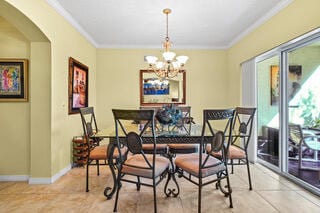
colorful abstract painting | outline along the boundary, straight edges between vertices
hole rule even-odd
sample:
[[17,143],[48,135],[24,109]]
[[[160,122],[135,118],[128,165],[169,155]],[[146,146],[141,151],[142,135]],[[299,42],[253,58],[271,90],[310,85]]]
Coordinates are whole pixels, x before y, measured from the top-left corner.
[[26,101],[27,99],[27,92],[26,88],[27,84],[27,74],[26,76],[27,68],[27,60],[23,59],[19,60],[6,59],[8,60],[1,59],[0,62],[0,101]]

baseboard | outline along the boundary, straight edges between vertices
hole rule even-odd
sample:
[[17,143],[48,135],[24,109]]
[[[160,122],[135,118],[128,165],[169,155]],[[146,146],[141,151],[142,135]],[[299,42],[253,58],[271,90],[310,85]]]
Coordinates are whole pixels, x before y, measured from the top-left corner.
[[71,170],[72,166],[72,164],[69,164],[68,166],[61,170],[51,178],[53,184],[53,182],[54,182],[64,175],[69,171]]
[[9,181],[28,181],[29,177],[28,175],[0,175],[0,182]]
[[72,167],[71,164],[66,167],[53,176],[52,177],[44,178],[33,178],[28,176],[30,175],[0,175],[0,182],[9,181],[7,182],[22,181],[28,181],[29,184],[50,184],[56,181],[57,180],[69,171],[70,171]]
[[65,174],[71,169],[71,164],[69,165],[63,169],[61,170],[60,171],[50,178],[29,178],[29,184],[50,184],[54,182],[64,175]]

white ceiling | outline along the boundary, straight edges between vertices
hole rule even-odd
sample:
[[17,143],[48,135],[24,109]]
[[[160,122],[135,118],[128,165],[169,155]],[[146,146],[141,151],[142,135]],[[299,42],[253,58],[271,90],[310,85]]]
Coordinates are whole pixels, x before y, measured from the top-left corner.
[[53,7],[69,21],[72,25],[98,48],[162,48],[162,42],[165,38],[166,26],[166,16],[161,12],[165,8],[171,8],[172,12],[169,16],[169,37],[173,44],[173,48],[210,49],[221,49],[230,47],[252,30],[263,23],[293,1],[291,0],[47,0]]

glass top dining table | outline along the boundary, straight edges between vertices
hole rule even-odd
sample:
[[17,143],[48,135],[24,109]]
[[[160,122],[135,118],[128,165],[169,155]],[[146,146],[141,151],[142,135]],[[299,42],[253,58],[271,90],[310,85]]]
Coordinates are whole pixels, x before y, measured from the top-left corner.
[[[201,137],[202,129],[202,125],[194,124],[192,124],[188,130],[186,129],[180,129],[168,130],[168,128],[164,128],[160,130],[160,128],[156,128],[155,135],[156,133],[157,143],[164,143],[162,142],[168,143],[168,141],[164,141],[160,139],[165,138],[194,138]],[[113,126],[98,131],[98,132],[91,136],[93,138],[115,138],[116,136],[115,130],[114,126]],[[142,128],[137,124],[130,124],[130,127],[126,126],[127,131],[139,132],[139,128]],[[123,132],[119,130],[119,137],[120,137],[124,136]],[[147,131],[146,132],[144,136],[148,137],[149,133],[151,138],[151,133]],[[204,134],[210,136],[210,135],[211,134],[209,132]],[[184,142],[188,144],[188,141]],[[198,143],[200,142],[196,142],[194,143]]]
[[[174,131],[167,131],[167,128],[160,129],[163,131],[157,129],[156,134],[156,144],[197,144],[209,142],[214,137],[208,133],[202,138],[202,125],[192,124],[188,130],[184,129],[185,130],[177,129]],[[108,155],[108,164],[110,168],[113,178],[113,186],[107,186],[104,191],[104,195],[109,199],[111,199],[117,188],[117,180],[115,168],[116,168],[116,160],[112,153],[114,153],[115,148],[117,144],[116,136],[114,126],[99,131],[90,137],[93,138],[102,138],[109,139],[107,157]],[[129,131],[137,131],[142,127],[137,124],[130,124]],[[149,138],[148,135],[144,135],[144,143],[152,143],[152,138],[151,133]],[[124,135],[123,133],[119,133],[120,142],[121,140],[125,145]],[[176,182],[177,190],[175,191],[179,191],[179,187]],[[173,156],[169,156],[169,158]]]

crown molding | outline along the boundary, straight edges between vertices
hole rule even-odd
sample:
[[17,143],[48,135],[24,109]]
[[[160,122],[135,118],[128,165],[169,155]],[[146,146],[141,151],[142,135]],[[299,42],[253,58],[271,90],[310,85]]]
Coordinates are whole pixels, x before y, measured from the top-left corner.
[[[118,45],[114,44],[116,45],[98,45],[97,48],[102,49],[155,49],[162,50],[161,45],[156,45],[158,46],[152,45]],[[181,45],[177,46],[171,47],[172,50],[184,50],[188,49],[193,50],[223,50],[228,48],[228,46],[210,46],[192,45]]]
[[90,42],[93,46],[97,48],[98,44],[95,41],[81,26],[78,22],[73,19],[73,18],[61,5],[58,1],[54,0],[46,0],[48,3],[50,5],[63,17],[73,26],[76,30]]
[[295,0],[286,0],[282,2],[281,2],[275,7],[266,14],[259,19],[253,24],[249,27],[233,40],[230,43],[227,48],[230,48],[246,36],[264,23],[270,19],[275,15],[294,1]]

